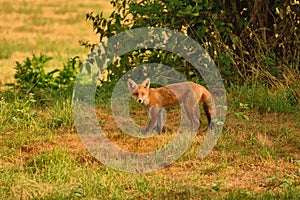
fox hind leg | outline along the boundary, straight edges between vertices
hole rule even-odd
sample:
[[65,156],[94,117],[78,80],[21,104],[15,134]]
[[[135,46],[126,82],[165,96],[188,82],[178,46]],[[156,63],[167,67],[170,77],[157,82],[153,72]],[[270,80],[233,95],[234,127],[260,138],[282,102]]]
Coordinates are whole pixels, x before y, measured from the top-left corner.
[[192,130],[198,130],[200,126],[199,113],[199,108],[197,104],[195,105],[191,105],[187,103],[184,103],[184,106],[185,112],[187,116],[190,121]]
[[196,126],[198,130],[199,131],[200,131],[201,125],[201,123],[199,111],[199,105],[197,105],[199,104],[195,105],[194,110],[194,114],[193,114],[195,122],[196,122]]
[[192,113],[194,121],[194,127],[196,131],[199,130],[201,123],[200,125],[199,114],[199,107],[197,103],[193,108]]

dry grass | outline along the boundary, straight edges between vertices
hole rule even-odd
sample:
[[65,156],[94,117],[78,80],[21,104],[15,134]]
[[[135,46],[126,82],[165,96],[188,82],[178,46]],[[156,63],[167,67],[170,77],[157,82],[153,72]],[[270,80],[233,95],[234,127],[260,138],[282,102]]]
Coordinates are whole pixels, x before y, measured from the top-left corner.
[[0,0],[0,52],[0,83],[12,82],[13,78],[15,63],[17,61],[22,61],[27,57],[31,57],[32,53],[38,54],[42,52],[54,58],[51,62],[49,68],[57,68],[62,67],[62,63],[66,61],[69,57],[79,56],[84,59],[89,51],[79,45],[79,40],[97,42],[98,40],[97,36],[93,33],[91,24],[85,20],[85,14],[89,12],[93,12],[97,13],[101,11],[108,15],[112,8],[108,0],[94,1],[89,0],[85,1],[76,1],[66,0],[58,1],[28,0],[13,2],[9,0]]
[[[198,158],[198,154],[205,134],[205,126],[202,130],[196,137],[188,151],[177,161],[166,168],[155,172],[151,172],[148,176],[157,176],[163,179],[171,179],[178,183],[182,183],[189,187],[198,186],[209,189],[215,184],[220,184],[220,189],[227,191],[245,190],[253,192],[264,192],[270,190],[276,191],[282,187],[283,181],[287,176],[300,173],[300,150],[298,141],[300,138],[297,134],[300,130],[298,115],[284,114],[268,114],[258,115],[253,112],[248,114],[252,121],[246,121],[237,119],[234,115],[228,114],[225,129],[213,151],[206,158],[202,159]],[[101,122],[102,128],[106,132],[109,139],[123,149],[128,151],[137,153],[153,151],[170,142],[174,136],[177,124],[176,118],[180,115],[180,110],[171,110],[168,117],[171,120],[166,123],[170,127],[168,132],[146,139],[139,139],[131,137],[120,132],[112,117],[111,113],[105,109],[97,108],[98,118]],[[75,154],[88,160],[93,159],[89,154],[84,153],[84,148],[81,141],[77,135],[67,135],[61,137],[61,143],[68,141],[68,148],[73,149]],[[145,110],[137,111],[133,118],[147,118]],[[272,179],[268,179],[272,177],[276,177],[277,182]]]

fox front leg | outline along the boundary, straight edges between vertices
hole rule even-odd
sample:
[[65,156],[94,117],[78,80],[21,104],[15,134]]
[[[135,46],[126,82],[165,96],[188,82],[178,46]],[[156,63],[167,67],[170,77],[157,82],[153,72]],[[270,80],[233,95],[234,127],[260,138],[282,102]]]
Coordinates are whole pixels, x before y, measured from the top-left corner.
[[150,121],[146,128],[145,129],[143,134],[145,134],[149,132],[152,132],[154,128],[158,121],[160,112],[161,109],[159,105],[157,105],[157,104],[149,108],[150,120]]
[[166,121],[166,112],[164,108],[162,108],[164,107],[160,108],[159,113],[157,124],[155,129],[157,133],[161,133],[163,129],[164,125]]

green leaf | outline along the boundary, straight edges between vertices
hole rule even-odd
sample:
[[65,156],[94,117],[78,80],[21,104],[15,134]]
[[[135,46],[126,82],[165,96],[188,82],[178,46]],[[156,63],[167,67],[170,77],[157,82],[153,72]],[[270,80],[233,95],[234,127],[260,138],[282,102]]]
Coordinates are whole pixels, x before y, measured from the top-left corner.
[[242,115],[242,118],[247,121],[249,121],[249,117],[245,115]]

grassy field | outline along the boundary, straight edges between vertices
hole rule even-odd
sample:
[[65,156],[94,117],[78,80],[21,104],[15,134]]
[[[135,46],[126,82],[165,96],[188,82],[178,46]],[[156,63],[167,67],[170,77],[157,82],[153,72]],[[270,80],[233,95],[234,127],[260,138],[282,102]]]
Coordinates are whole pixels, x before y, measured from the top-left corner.
[[[251,120],[246,121],[236,117],[232,111],[228,113],[224,131],[213,151],[205,159],[200,159],[198,155],[205,131],[206,124],[204,121],[203,130],[196,137],[188,151],[177,161],[164,169],[144,174],[134,174],[117,171],[109,168],[97,161],[85,148],[75,130],[72,120],[71,103],[68,97],[57,96],[40,105],[35,102],[33,97],[19,99],[14,93],[5,93],[0,102],[1,141],[0,186],[1,199],[138,199],[282,199],[299,199],[300,195],[299,185],[300,181],[300,121],[298,113],[292,114],[275,113],[263,114],[251,111],[244,112]],[[171,140],[175,133],[173,128],[177,123],[176,119],[180,111],[176,109],[168,111],[167,132],[150,139],[136,139],[121,132],[113,121],[110,109],[103,105],[97,107],[97,115],[101,125],[111,140],[120,146],[133,152],[146,152],[153,151]],[[147,121],[147,111],[135,105],[132,117]]]
[[[21,97],[17,90],[0,91],[0,199],[300,199],[300,122],[299,105],[289,100],[282,90],[267,91],[262,87],[250,87],[246,85],[241,87],[233,87],[228,89],[229,108],[223,132],[217,144],[208,157],[201,160],[198,156],[207,125],[202,112],[203,124],[201,132],[197,135],[191,146],[183,156],[166,168],[148,173],[126,173],[109,168],[98,161],[86,150],[74,127],[71,102],[71,92],[59,93],[43,91],[43,99],[37,102],[35,94]],[[0,32],[0,83],[13,82],[15,61],[22,61],[33,53],[45,52],[54,58],[49,64],[49,68],[58,68],[70,57],[76,56],[85,57],[87,50],[79,46],[78,40],[86,40],[97,41],[97,37],[92,32],[90,24],[85,21],[85,12],[107,10],[110,6],[102,1],[22,1],[13,4],[8,1],[0,0],[0,13],[1,17]],[[111,140],[120,146],[133,152],[145,152],[152,151],[166,144],[174,137],[180,111],[176,109],[168,110],[167,132],[149,139],[137,139],[129,136],[119,130],[113,119],[109,101],[100,101],[96,108],[99,121],[103,129]],[[145,124],[148,120],[147,111],[139,106],[132,106],[131,117]],[[250,120],[243,120],[241,115],[246,115]]]
[[112,8],[108,0],[94,1],[89,0],[84,2],[75,0],[75,1],[66,0],[60,1],[44,1],[40,0],[34,1],[30,0],[18,1],[14,3],[8,0],[1,0],[0,3],[0,65],[0,82],[9,82],[13,81],[14,67],[16,61],[21,61],[32,55],[32,53],[38,54],[42,52],[54,58],[51,62],[49,67],[54,68],[61,67],[63,62],[70,57],[79,56],[84,59],[89,51],[79,45],[79,40],[97,42],[98,40],[97,36],[93,33],[91,24],[85,20],[86,13],[91,12],[97,13],[101,11],[108,15]]

